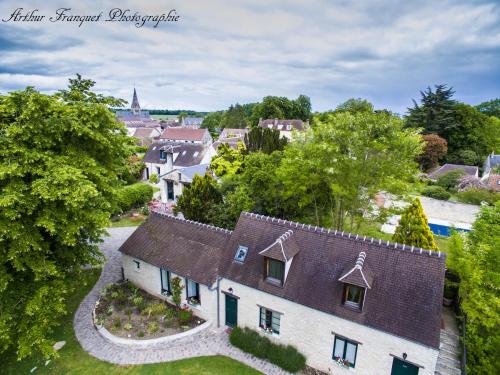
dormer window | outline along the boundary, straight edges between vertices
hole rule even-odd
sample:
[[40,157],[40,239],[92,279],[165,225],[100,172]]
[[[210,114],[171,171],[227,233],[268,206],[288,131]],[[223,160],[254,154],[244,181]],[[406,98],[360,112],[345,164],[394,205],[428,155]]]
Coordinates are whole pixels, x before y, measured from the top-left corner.
[[166,160],[166,154],[165,150],[160,150],[160,160]]
[[285,263],[281,261],[265,257],[265,280],[273,284],[281,286],[283,285],[285,272]]
[[362,308],[364,298],[365,290],[364,288],[350,284],[344,284],[344,293],[343,304],[346,306],[361,310]]

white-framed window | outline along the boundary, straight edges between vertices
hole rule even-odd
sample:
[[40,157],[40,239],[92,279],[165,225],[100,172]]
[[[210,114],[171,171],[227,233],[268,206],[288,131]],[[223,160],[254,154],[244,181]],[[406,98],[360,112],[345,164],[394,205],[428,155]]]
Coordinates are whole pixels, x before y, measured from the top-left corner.
[[345,365],[351,367],[355,367],[356,360],[357,354],[357,350],[358,344],[340,336],[335,336],[333,354],[332,358],[336,361],[343,361]]
[[171,295],[170,275],[170,272],[164,268],[160,268],[161,289],[161,294],[164,295]]
[[199,289],[199,284],[196,282],[190,279],[186,278],[185,280],[186,286],[186,296],[188,303],[195,305],[197,305],[201,304],[200,294]]
[[260,307],[260,316],[259,327],[271,333],[280,335],[280,324],[281,314],[275,311],[267,309],[263,307]]

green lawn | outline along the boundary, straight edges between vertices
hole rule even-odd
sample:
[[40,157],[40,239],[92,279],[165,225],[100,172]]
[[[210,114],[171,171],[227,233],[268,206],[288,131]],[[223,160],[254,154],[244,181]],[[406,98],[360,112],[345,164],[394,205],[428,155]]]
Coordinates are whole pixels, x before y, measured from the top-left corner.
[[236,374],[251,375],[260,374],[260,372],[230,358],[222,356],[206,357],[201,357],[165,363],[135,366],[117,366],[97,359],[84,352],[75,337],[72,324],[73,315],[81,301],[90,290],[98,279],[101,270],[85,270],[82,277],[74,281],[79,287],[68,300],[68,310],[69,314],[60,321],[61,325],[55,329],[53,336],[56,341],[65,340],[66,344],[59,352],[60,356],[45,366],[45,360],[39,356],[18,362],[12,352],[2,356],[0,367],[0,374],[17,375],[30,374],[31,368],[38,367],[32,374],[57,375],[65,375],[69,374],[80,375],[98,375],[103,374],[107,375],[158,374],[174,374],[193,375],[198,374],[209,375],[213,374],[222,375]]
[[111,221],[110,223],[110,227],[122,227],[137,226],[141,225],[145,218],[124,217],[117,221]]

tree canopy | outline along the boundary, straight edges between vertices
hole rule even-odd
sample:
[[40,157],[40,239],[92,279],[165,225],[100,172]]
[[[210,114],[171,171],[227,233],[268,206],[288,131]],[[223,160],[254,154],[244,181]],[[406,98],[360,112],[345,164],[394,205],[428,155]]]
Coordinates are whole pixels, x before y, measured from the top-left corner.
[[421,166],[422,170],[426,171],[430,170],[438,165],[440,160],[441,160],[446,156],[448,148],[446,140],[440,137],[436,134],[427,134],[422,137],[422,141],[424,142],[424,146],[422,154],[418,156],[417,160]]
[[354,99],[356,98],[352,98],[338,105],[335,110],[337,112],[348,112],[353,113],[364,112],[368,112],[370,113],[374,111],[373,104],[365,99],[360,98]]
[[500,98],[497,98],[492,100],[484,102],[480,104],[475,107],[477,109],[482,113],[488,116],[493,116],[500,119]]
[[267,154],[271,153],[278,150],[283,150],[287,143],[287,138],[280,136],[279,130],[260,127],[255,127],[245,134],[244,139],[246,149],[250,153],[254,152],[261,151]]
[[106,106],[121,104],[120,100],[99,95],[91,91],[95,82],[78,77],[71,80],[68,88],[53,95],[44,95],[30,87],[0,97],[0,228],[0,351],[11,349],[16,350],[20,359],[39,351],[47,357],[54,354],[49,334],[65,310],[65,298],[70,293],[68,279],[77,277],[84,264],[98,264],[100,255],[97,245],[108,223],[116,186],[120,184],[119,174],[126,168],[126,161],[130,154],[129,141],[124,128]]
[[498,359],[498,351],[500,347],[500,297],[499,289],[500,280],[500,201],[493,206],[483,206],[477,219],[473,225],[472,230],[469,234],[454,233],[449,248],[447,266],[459,276],[459,294],[461,306],[466,318],[466,344],[468,355],[467,360],[468,372],[472,374],[478,373],[492,375],[500,373],[500,363]]

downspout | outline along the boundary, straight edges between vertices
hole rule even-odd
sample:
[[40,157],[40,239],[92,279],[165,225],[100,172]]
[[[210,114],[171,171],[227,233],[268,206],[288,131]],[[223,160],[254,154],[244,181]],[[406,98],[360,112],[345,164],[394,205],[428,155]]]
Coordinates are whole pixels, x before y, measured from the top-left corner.
[[217,328],[220,328],[220,281],[222,278],[223,277],[217,276],[216,283],[216,287],[214,288],[209,288],[210,291],[216,290],[217,292]]

